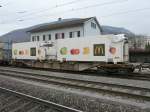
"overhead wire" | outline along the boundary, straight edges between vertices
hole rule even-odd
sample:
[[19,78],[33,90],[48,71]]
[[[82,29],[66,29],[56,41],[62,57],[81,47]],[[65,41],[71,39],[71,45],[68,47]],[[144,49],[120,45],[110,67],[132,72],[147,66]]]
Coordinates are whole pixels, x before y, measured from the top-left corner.
[[4,6],[6,6],[13,3],[12,1],[9,1],[5,3],[2,2],[4,1],[0,1],[3,5]]
[[[116,2],[115,3],[112,1],[108,3],[104,2],[106,3],[95,4],[93,5],[89,5],[84,7],[76,8],[72,8],[68,10],[62,11],[56,13],[52,13],[47,16],[49,17],[52,16],[59,14],[70,13],[68,12],[78,11],[86,9],[93,8],[101,6],[110,5],[111,4],[120,3],[115,0]],[[150,7],[144,7],[146,8],[142,8],[130,10],[118,12],[116,12],[106,15],[102,15],[101,18],[106,18],[110,17],[115,16],[126,14],[130,14],[131,13],[143,11],[150,10]],[[31,19],[31,18],[25,18],[21,20],[21,18],[20,21],[18,21],[19,19],[17,19],[16,22],[22,22],[29,20],[33,21]],[[44,18],[48,17],[46,16],[43,16],[43,17],[40,15],[39,14],[40,18],[46,17]],[[121,0],[124,1],[129,1],[127,0]],[[16,21],[11,21],[14,23]],[[65,3],[64,6],[66,6]],[[75,1],[77,0],[73,0]],[[26,17],[25,15],[24,17]],[[33,18],[35,17],[31,17]]]
[[[17,20],[21,22],[29,20],[33,18],[41,16],[39,17],[42,18],[53,16],[59,14],[70,13],[68,12],[78,11],[90,8],[98,7],[108,5],[119,3],[125,2],[129,0],[123,0],[117,1],[119,0],[113,0],[113,1],[101,3],[96,4],[92,5],[89,5],[84,7],[76,8],[72,8],[68,10],[68,9],[64,11],[57,12],[49,14],[42,16],[43,14],[42,12],[42,15],[38,15],[34,16],[36,15],[31,15],[31,17],[22,16],[24,17],[22,18],[17,19]],[[74,3],[76,0],[74,0],[74,2],[73,1],[69,3]],[[64,7],[66,4],[63,4]],[[16,20],[16,18],[14,19]]]
[[[69,13],[69,12],[78,11],[90,8],[93,8],[106,5],[118,3],[120,2],[117,2],[118,0],[117,1],[115,0],[115,3],[114,1],[108,2],[97,4],[85,6],[86,7],[77,8],[73,9],[75,8],[72,8],[68,10],[53,13],[46,15],[45,15],[42,17],[41,15],[37,15],[36,17],[40,16],[40,20],[42,18],[53,16],[60,14]],[[150,7],[145,7],[147,8],[143,8],[130,10],[118,12],[106,15],[102,15],[101,18],[105,18],[114,16],[119,15],[127,14],[137,12],[148,10],[150,10]],[[28,18],[23,19],[19,19],[16,21],[23,22],[29,20],[30,20],[35,17],[36,16]],[[76,1],[76,0],[73,1],[69,3],[72,3]],[[127,0],[122,0],[122,2],[125,1],[129,1]],[[63,5],[65,5],[64,3]]]
[[[19,13],[19,14],[24,14],[24,15],[21,15],[19,18],[26,17],[26,16],[31,16],[31,15],[33,16],[33,15],[36,15],[38,13],[39,14],[39,13],[42,13],[53,9],[60,8],[60,7],[67,6],[67,5],[75,4],[75,3],[81,2],[81,1],[87,1],[87,0],[73,0],[73,1],[65,2],[65,3],[57,4],[49,8],[43,9],[42,10],[37,10],[37,9],[35,9],[36,11],[31,12],[31,11],[28,14],[26,10],[23,11],[18,11],[17,13]],[[15,19],[18,19],[18,17],[16,18],[12,19],[15,20]],[[33,9],[34,10],[34,9]],[[25,13],[25,14],[24,13]],[[19,21],[20,21],[20,20]],[[3,23],[4,23],[4,22]]]
[[[116,0],[113,0],[113,1],[101,3],[96,4],[92,5],[84,6],[86,7],[77,8],[73,8],[65,10],[64,13],[74,11],[88,9],[89,8],[102,6],[107,5],[119,3],[122,2],[120,3],[125,2],[129,0],[118,0],[120,1]],[[80,0],[81,3],[82,0]],[[65,4],[62,5],[65,6]],[[63,11],[60,12],[63,13]],[[42,16],[40,15],[39,15],[40,17]],[[39,11],[38,14],[40,13]],[[58,14],[60,13],[59,11]],[[50,13],[49,15],[51,15]],[[72,3],[73,3],[73,2],[72,1]],[[67,4],[66,3],[66,5],[67,5]],[[49,11],[49,10],[48,9],[48,11]],[[53,15],[53,14],[52,13],[52,15]],[[34,18],[34,15],[33,16]],[[46,16],[47,16],[47,15],[46,14]],[[37,17],[37,16],[36,15],[36,17]],[[78,0],[78,1],[79,1],[79,0]]]
[[[88,1],[86,0],[79,0],[81,1],[77,0],[72,0],[74,1],[64,2],[66,3],[57,4],[53,6],[52,6],[49,8],[38,10],[39,9],[34,9],[30,10],[30,11],[29,13],[26,9],[19,11],[14,12],[13,14],[18,14],[16,13],[21,14],[23,14],[19,17],[24,17],[30,15],[28,16],[36,14],[39,13],[37,14],[44,12],[45,10],[45,12],[53,9],[58,8],[69,5],[77,3],[83,1]],[[7,16],[9,15],[4,15]],[[32,10],[33,10],[33,11],[32,12]]]
[[68,2],[54,5],[54,6],[49,7],[51,8],[41,9],[42,10],[32,9],[35,10],[35,11],[27,13],[28,14],[22,15],[24,16],[33,15],[34,14],[41,13],[54,9],[58,8],[69,5],[77,3],[83,1],[87,1],[85,0],[75,0]]
[[102,16],[100,16],[105,18],[108,17],[112,17],[113,16],[127,14],[137,12],[148,10],[150,10],[150,7],[146,7],[146,8],[135,9],[126,11],[118,12],[107,15]]

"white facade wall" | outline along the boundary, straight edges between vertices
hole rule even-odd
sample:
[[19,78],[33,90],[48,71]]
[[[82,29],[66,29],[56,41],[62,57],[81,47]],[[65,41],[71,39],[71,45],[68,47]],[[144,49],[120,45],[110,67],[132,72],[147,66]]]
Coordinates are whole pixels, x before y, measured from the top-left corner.
[[[101,33],[101,32],[95,20],[93,19],[90,20],[84,23],[84,36],[89,36],[100,35]],[[96,28],[92,28],[91,26],[91,22],[95,23],[96,24]]]
[[[49,39],[48,35],[51,35],[51,41],[55,41],[55,34],[58,33],[64,33],[65,37],[63,38],[67,38],[71,37],[69,35],[70,32],[73,32],[73,37],[77,37],[77,31],[80,31],[80,37],[84,37],[91,36],[100,35],[101,33],[100,28],[99,28],[97,23],[94,18],[92,19],[91,19],[85,22],[83,25],[75,27],[64,28],[52,30],[39,32],[33,33],[31,33],[31,37],[30,39],[32,42],[32,38],[34,35],[35,39],[34,41],[37,41],[37,36],[39,36],[39,41],[43,41],[43,35],[47,36],[46,37],[46,40],[44,41],[49,41],[48,37]],[[91,27],[91,22],[95,24],[96,26],[96,28]]]
[[[26,42],[22,43],[16,43],[12,44],[12,59],[23,59],[28,60],[29,59],[31,60],[35,60],[39,59],[41,60],[45,59],[45,50],[40,47],[42,43],[36,42]],[[31,48],[36,48],[36,51],[35,56],[31,56]],[[40,54],[39,55],[38,50],[40,50]]]
[[32,42],[32,37],[35,36],[37,37],[38,35],[40,39],[40,41],[43,41],[43,35],[47,36],[46,37],[46,40],[44,41],[48,41],[48,37],[49,39],[48,35],[51,34],[51,41],[55,41],[55,34],[58,33],[64,33],[65,35],[64,39],[65,38],[69,38],[69,32],[75,32],[75,38],[77,35],[77,31],[80,31],[80,37],[83,37],[83,33],[84,35],[83,30],[83,26],[77,26],[79,27],[74,27],[59,29],[53,30],[41,32],[33,33],[31,33],[31,40]]

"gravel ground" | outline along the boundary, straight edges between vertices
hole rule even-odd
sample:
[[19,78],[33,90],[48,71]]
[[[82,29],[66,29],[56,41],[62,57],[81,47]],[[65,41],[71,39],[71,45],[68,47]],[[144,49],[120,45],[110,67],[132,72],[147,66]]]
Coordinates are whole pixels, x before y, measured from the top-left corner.
[[50,108],[51,107],[45,106],[45,105],[34,102],[30,101],[32,100],[21,98],[23,97],[16,96],[12,94],[4,92],[5,91],[0,91],[0,112],[59,112],[55,110]]
[[28,81],[23,81],[18,79],[6,77],[4,76],[0,76],[0,85],[1,87],[5,87],[27,94],[37,97],[57,103],[74,108],[81,110],[83,110],[86,112],[150,112],[150,105],[145,104],[141,102],[141,103],[132,102],[114,98],[109,97],[105,97],[105,95],[98,95],[86,92],[74,90],[70,88],[64,88],[57,86],[47,85],[40,83]]

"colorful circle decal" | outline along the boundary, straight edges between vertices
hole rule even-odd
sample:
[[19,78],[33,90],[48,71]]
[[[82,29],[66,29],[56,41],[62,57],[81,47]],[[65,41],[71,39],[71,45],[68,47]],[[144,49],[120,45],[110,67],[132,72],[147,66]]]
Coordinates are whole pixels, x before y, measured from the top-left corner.
[[90,53],[90,51],[89,47],[85,47],[84,49],[83,47],[83,54],[86,55]]
[[17,49],[16,49],[13,51],[15,56],[16,54],[17,56]]
[[71,49],[70,53],[73,55],[78,55],[80,52],[80,50],[78,49]]
[[68,48],[64,47],[60,49],[60,53],[63,55],[66,55],[67,53],[67,49]]
[[27,50],[25,50],[25,55],[29,55],[29,51]]
[[24,55],[24,51],[22,49],[20,52],[19,50],[19,55]]
[[116,48],[115,47],[111,47],[110,49],[110,53],[113,54],[117,53],[116,52]]

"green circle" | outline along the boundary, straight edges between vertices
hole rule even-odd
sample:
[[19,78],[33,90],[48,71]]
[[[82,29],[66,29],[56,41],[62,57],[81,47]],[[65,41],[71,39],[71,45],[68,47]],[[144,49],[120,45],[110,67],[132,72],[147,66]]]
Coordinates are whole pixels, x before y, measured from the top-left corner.
[[64,47],[60,49],[60,53],[63,55],[66,55],[67,53],[67,49],[68,48]]
[[14,55],[17,55],[17,49],[14,50]]

